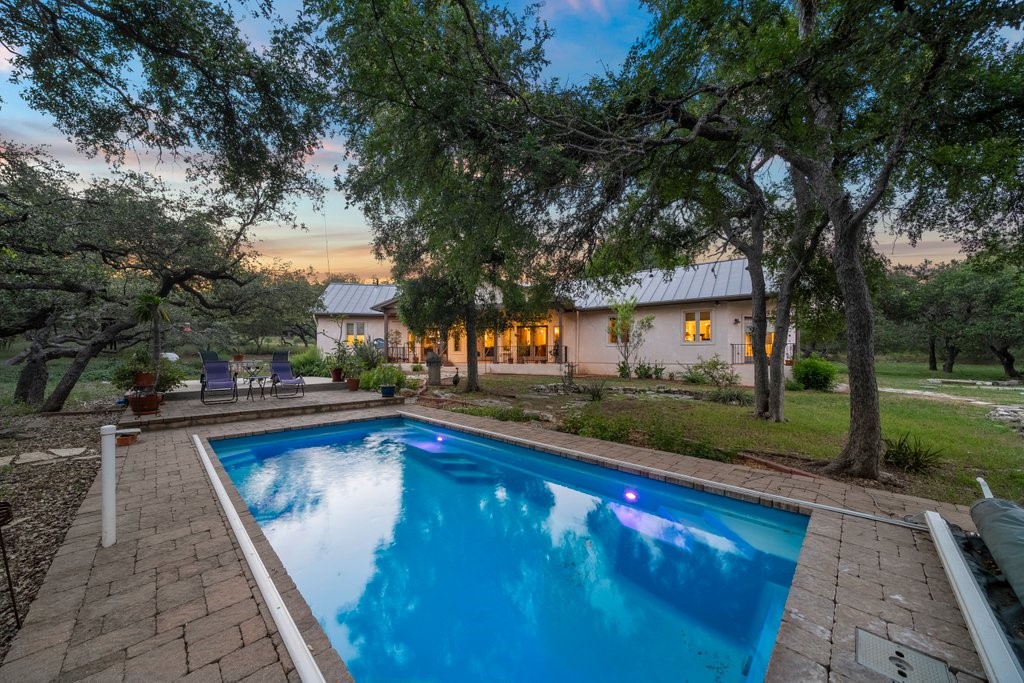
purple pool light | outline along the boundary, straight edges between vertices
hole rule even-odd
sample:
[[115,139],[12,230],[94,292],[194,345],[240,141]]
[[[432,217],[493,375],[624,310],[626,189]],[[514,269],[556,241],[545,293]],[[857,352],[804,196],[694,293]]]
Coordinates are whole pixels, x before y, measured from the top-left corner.
[[636,491],[631,489],[627,489],[624,494],[624,497],[628,502],[633,503],[637,501],[639,497]]

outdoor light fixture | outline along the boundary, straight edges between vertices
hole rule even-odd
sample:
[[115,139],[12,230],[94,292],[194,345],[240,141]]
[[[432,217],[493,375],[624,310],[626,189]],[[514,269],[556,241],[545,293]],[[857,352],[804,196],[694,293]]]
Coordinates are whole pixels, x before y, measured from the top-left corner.
[[443,437],[439,435],[436,438],[436,439],[438,442],[442,442],[443,441]]
[[628,502],[633,503],[637,501],[639,496],[638,496],[637,492],[631,489],[627,489],[624,494],[624,497]]

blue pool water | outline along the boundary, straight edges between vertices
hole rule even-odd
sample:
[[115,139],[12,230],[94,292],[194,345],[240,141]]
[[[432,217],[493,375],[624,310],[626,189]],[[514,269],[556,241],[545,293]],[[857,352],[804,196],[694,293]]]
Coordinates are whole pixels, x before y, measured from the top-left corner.
[[391,419],[212,442],[221,462],[357,683],[565,682],[750,681],[763,679],[808,521],[804,516],[682,488],[408,420]]

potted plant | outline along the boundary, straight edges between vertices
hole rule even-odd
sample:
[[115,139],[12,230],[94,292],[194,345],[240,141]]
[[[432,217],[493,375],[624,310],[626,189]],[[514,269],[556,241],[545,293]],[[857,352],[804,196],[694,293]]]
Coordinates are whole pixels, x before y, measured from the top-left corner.
[[351,351],[347,344],[337,339],[335,343],[335,348],[328,358],[330,369],[332,382],[341,382],[345,377],[351,365]]
[[161,358],[159,365],[154,367],[146,351],[140,348],[125,356],[112,372],[109,380],[116,387],[126,391],[126,397],[129,406],[135,414],[147,414],[156,413],[164,392],[183,385],[186,373],[180,366]]

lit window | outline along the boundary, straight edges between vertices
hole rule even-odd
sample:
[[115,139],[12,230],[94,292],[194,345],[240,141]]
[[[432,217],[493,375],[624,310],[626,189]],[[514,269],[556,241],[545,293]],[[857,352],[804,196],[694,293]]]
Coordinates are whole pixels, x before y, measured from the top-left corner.
[[[620,336],[616,334],[617,318],[610,316],[608,324],[608,340],[609,344],[618,344]],[[623,330],[621,336],[622,343],[628,343],[629,339],[629,328]]]
[[456,333],[453,337],[452,347],[454,352],[461,352],[461,335]]
[[346,341],[350,344],[352,344],[356,341],[365,342],[365,322],[349,322],[345,324],[345,333]]
[[711,324],[711,310],[701,311],[686,312],[684,315],[684,342],[704,342],[711,341],[712,337]]

